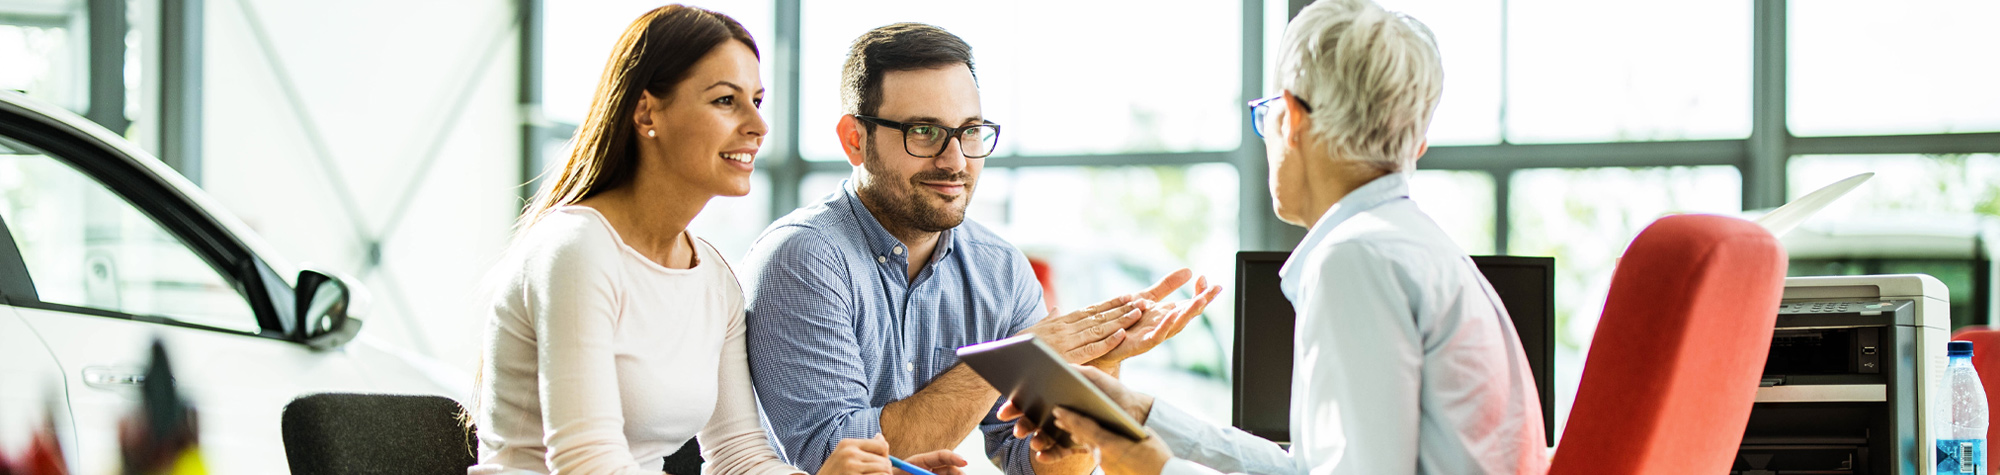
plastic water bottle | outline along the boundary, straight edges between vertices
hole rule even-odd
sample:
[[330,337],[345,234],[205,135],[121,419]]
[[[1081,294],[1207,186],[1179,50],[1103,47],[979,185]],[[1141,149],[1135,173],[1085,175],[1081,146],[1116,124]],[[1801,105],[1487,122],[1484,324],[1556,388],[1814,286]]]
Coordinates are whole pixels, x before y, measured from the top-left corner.
[[1986,395],[1977,373],[1971,363],[1973,344],[1966,341],[1951,341],[1948,345],[1949,364],[1946,375],[1951,397],[1947,427],[1941,427],[1937,436],[1937,475],[1984,475],[1988,473],[1986,465],[1986,439],[1988,427],[1988,412]]

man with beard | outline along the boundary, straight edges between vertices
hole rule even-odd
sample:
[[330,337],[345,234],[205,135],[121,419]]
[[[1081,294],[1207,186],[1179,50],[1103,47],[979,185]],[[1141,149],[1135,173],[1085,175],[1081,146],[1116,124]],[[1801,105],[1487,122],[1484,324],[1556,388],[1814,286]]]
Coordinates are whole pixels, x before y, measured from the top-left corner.
[[902,23],[874,29],[854,41],[843,70],[843,108],[837,132],[854,172],[839,190],[778,220],[757,240],[747,256],[748,344],[752,376],[776,447],[789,462],[807,472],[816,471],[840,439],[884,436],[897,457],[955,447],[975,429],[984,430],[988,457],[1010,474],[1084,475],[1095,465],[1089,455],[1036,460],[1026,441],[1012,437],[1010,425],[992,416],[1001,395],[955,358],[957,347],[1033,333],[1075,364],[1089,364],[1115,376],[1122,360],[1145,352],[1179,331],[1219,293],[1201,280],[1190,300],[1156,304],[1188,281],[1192,272],[1178,270],[1154,287],[1068,313],[1052,315],[1042,305],[1042,291],[1023,253],[984,227],[963,218],[983,165],[996,146],[1001,126],[983,119],[970,49],[962,39],[931,25]]

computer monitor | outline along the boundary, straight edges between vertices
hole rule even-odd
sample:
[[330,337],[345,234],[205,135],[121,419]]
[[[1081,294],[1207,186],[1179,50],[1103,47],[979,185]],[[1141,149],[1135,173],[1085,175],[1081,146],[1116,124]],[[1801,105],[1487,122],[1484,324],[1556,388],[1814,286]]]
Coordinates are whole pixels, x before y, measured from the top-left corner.
[[[1293,306],[1279,289],[1280,271],[1290,252],[1245,252],[1237,253],[1235,345],[1233,363],[1233,424],[1246,432],[1278,442],[1290,442],[1289,425],[1295,319]],[[1474,263],[1498,293],[1520,337],[1539,394],[1547,443],[1554,445],[1553,371],[1554,337],[1553,286],[1553,257],[1473,256]]]

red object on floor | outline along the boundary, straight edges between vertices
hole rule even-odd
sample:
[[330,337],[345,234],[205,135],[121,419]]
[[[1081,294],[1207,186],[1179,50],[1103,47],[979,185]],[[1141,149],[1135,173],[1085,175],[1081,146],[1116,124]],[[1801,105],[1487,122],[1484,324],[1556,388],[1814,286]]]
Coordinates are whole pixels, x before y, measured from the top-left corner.
[[1028,257],[1029,263],[1044,293],[1044,303],[1046,310],[1053,314],[1058,308],[1058,301],[1054,284],[1053,270],[1048,262],[1036,257]]
[[[1984,329],[1961,329],[1953,335],[1953,340],[1971,341],[1974,346],[1972,363],[1980,379],[1987,396],[1989,416],[1995,407],[1995,396],[2000,394],[2000,331]],[[1987,452],[1988,468],[1994,460],[2000,460],[1990,448]],[[1993,425],[1989,425],[1988,441],[1993,441],[1996,433]]]
[[52,423],[34,433],[28,450],[14,468],[22,475],[63,475],[69,473],[60,444]]
[[1677,475],[1695,473],[1728,473],[1741,442],[1770,345],[1787,267],[1787,255],[1777,240],[1761,226],[1740,219],[1709,215],[1674,215],[1657,220],[1636,237],[1618,265],[1587,357],[1573,408],[1550,468],[1550,474]]

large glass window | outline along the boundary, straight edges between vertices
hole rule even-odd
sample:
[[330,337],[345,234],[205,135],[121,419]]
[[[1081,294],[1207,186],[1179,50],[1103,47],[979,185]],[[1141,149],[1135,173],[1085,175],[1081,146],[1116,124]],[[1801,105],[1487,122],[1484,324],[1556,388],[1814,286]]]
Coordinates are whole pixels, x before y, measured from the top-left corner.
[[41,301],[139,315],[160,316],[194,324],[250,333],[261,330],[240,288],[157,222],[101,184],[56,159],[19,146],[0,146],[0,216],[21,252]]
[[840,70],[852,40],[872,28],[903,21],[930,23],[960,36],[972,46],[985,118],[1004,125],[1000,155],[1052,155],[1235,150],[1238,146],[1243,102],[1239,96],[1242,7],[1231,2],[1122,0],[1081,2],[1057,0],[951,3],[898,0],[871,0],[847,2],[803,2],[801,73],[801,149],[808,160],[843,160],[833,128],[841,112]]
[[1750,120],[1751,8],[1748,0],[1700,0],[1665,3],[1574,0],[1508,0],[1506,134],[1510,142],[1601,142],[1739,138],[1748,136]]
[[[545,53],[541,70],[544,113],[553,122],[571,125],[580,124],[588,114],[591,101],[616,42],[630,24],[642,14],[661,6],[661,2],[631,0],[581,1],[544,1],[545,29],[541,40]],[[696,0],[676,3],[709,9],[728,15],[744,25],[758,43],[761,57],[760,73],[767,89],[773,87],[772,64],[773,52],[777,46],[773,28],[773,2],[758,0]],[[767,92],[766,108],[779,98]]]
[[1389,0],[1379,2],[1384,8],[1405,13],[1419,20],[1431,29],[1436,39],[1446,74],[1443,93],[1428,132],[1431,145],[1468,145],[1491,144],[1500,142],[1501,72],[1501,2],[1497,0]]
[[2000,131],[2000,80],[2000,33],[1993,20],[2000,17],[2000,2],[1969,0],[1919,0],[1883,3],[1858,0],[1788,1],[1788,117],[1791,132],[1804,136],[1942,133]]
[[1820,213],[1830,221],[1845,218],[1862,218],[1887,214],[1974,215],[2000,216],[2000,154],[1912,155],[1829,155],[1792,157],[1788,164],[1788,189],[1793,199],[1832,183],[1860,173],[1876,173],[1874,177]]
[[1511,223],[1509,255],[1552,256],[1556,258],[1556,417],[1559,434],[1575,397],[1584,361],[1608,291],[1617,259],[1640,230],[1662,216],[1679,213],[1707,213],[1736,214],[1741,208],[1741,176],[1733,166],[1698,167],[1557,169],[1522,170],[1512,174],[1509,212]]
[[711,200],[689,225],[689,230],[709,242],[730,262],[741,262],[751,245],[774,218],[770,216],[772,189],[767,175],[760,171],[753,173],[751,193],[743,197],[718,197]]
[[1992,325],[1993,308],[1979,308],[1980,294],[1987,293],[1986,305],[1992,305],[1992,287],[1980,288],[1982,274],[1992,276],[1996,240],[2000,240],[2000,155],[1844,155],[1792,157],[1788,167],[1788,188],[1794,198],[1844,178],[1868,171],[1877,175],[1784,238],[1791,260],[1790,275],[1859,275],[1917,273],[1935,276],[1948,287],[1953,328],[1975,324]]
[[80,113],[88,106],[87,86],[88,82],[88,40],[83,2],[79,0],[38,0],[25,2],[12,2],[0,8],[0,64],[8,65],[0,70],[0,89],[25,91],[28,95]]
[[1494,254],[1495,216],[1493,175],[1480,171],[1417,170],[1412,176],[1410,191],[1411,199],[1444,230],[1461,249],[1472,255]]

